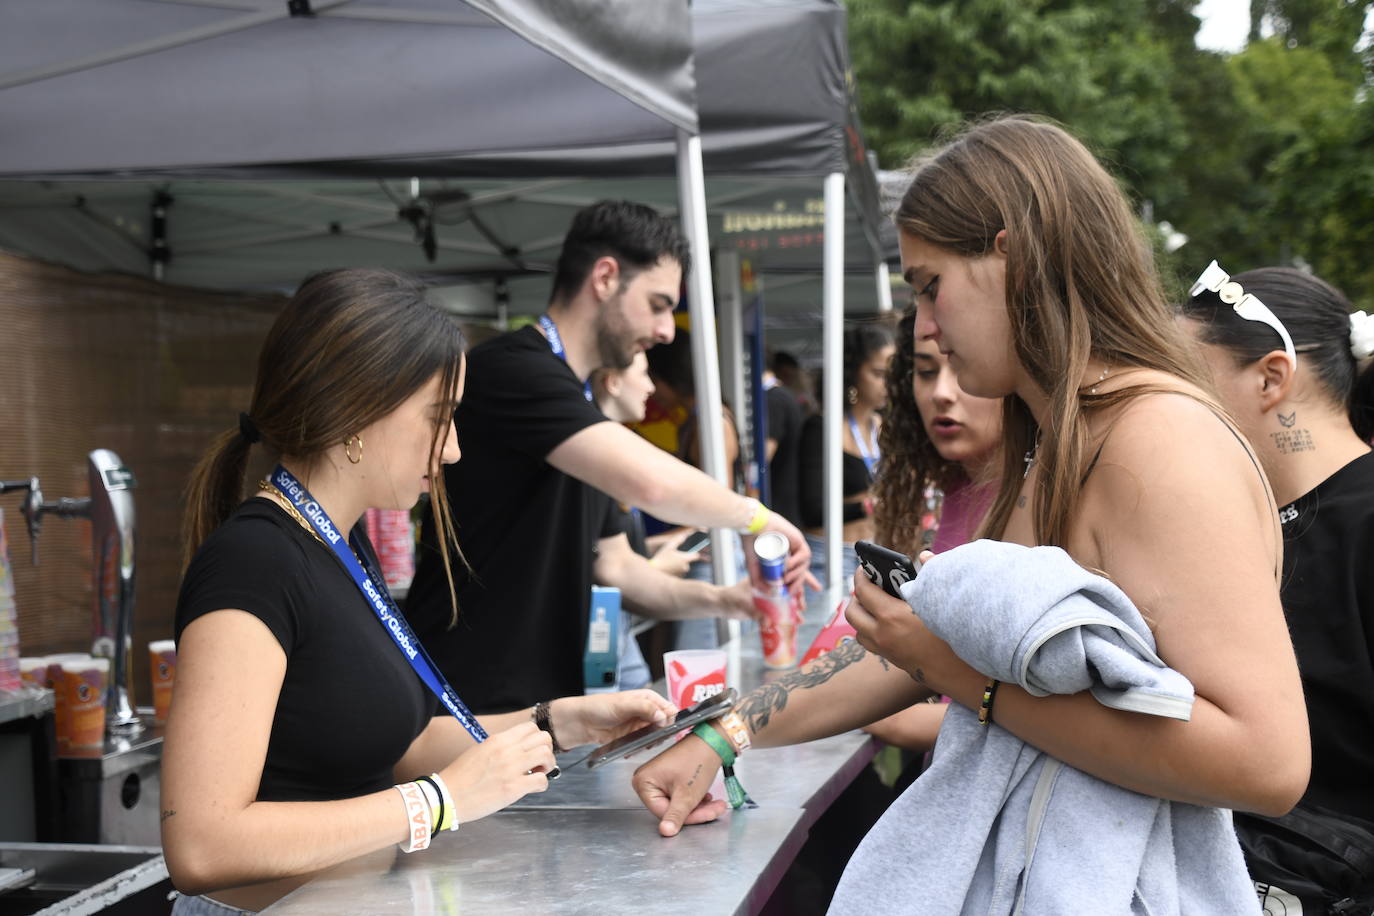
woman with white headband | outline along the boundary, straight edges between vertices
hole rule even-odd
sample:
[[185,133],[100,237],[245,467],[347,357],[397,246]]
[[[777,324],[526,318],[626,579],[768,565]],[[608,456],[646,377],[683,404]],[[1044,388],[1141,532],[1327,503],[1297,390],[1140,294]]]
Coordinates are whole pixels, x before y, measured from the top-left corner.
[[[1369,444],[1374,428],[1374,316],[1352,309],[1343,294],[1316,277],[1290,268],[1261,268],[1230,278],[1214,261],[1194,285],[1182,310],[1186,321],[1202,344],[1224,405],[1253,444],[1273,487],[1285,538],[1282,601],[1298,658],[1307,705],[1312,747],[1311,781],[1297,809],[1279,819],[1237,813],[1236,822],[1251,873],[1276,912],[1370,912],[1374,900],[1374,746],[1374,457]],[[1364,875],[1346,859],[1363,849]],[[1303,908],[1297,911],[1284,894],[1298,896]],[[1322,850],[1344,848],[1346,856]]]

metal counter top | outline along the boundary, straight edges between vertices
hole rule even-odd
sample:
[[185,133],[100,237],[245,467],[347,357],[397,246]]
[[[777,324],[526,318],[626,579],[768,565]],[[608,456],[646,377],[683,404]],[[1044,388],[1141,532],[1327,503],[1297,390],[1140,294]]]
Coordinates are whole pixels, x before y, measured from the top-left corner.
[[[658,836],[654,817],[642,807],[629,782],[635,768],[662,748],[594,770],[573,766],[540,795],[525,797],[510,808],[437,839],[428,851],[407,856],[389,849],[344,863],[323,873],[262,912],[276,916],[437,913],[472,914],[524,912],[558,914],[649,912],[656,914],[755,913],[763,906],[800,848],[814,822],[873,757],[877,743],[858,731],[794,747],[752,750],[742,757],[735,770],[759,808],[726,813],[717,823],[690,827],[671,840]],[[764,670],[756,632],[730,648],[740,687],[746,690],[784,673]],[[802,626],[799,641],[803,651],[820,626],[815,622]],[[571,765],[591,749],[579,748],[560,756],[560,764]]]
[[[735,771],[752,799],[763,808],[804,808],[803,827],[808,828],[871,760],[877,749],[876,741],[862,732],[857,731],[792,747],[752,749],[740,758]],[[663,749],[655,747],[628,760],[615,761],[593,771],[580,766],[570,768],[543,793],[527,795],[511,807],[521,810],[600,809],[643,809],[629,781],[636,768]],[[560,763],[572,763],[586,754],[587,747],[560,756]]]
[[38,717],[54,709],[54,695],[52,690],[38,687],[22,687],[16,690],[0,690],[0,724],[26,717]]
[[720,822],[691,829],[668,841],[657,836],[652,816],[642,810],[509,810],[463,827],[458,833],[439,837],[429,850],[407,856],[390,849],[356,859],[327,871],[262,912],[276,916],[418,914],[592,914],[650,912],[657,914],[726,914],[755,912],[762,906],[805,839],[801,811],[794,808],[761,809],[727,814]]
[[59,767],[78,778],[99,780],[160,762],[162,755],[163,727],[154,723],[151,709],[140,708],[138,712],[144,726],[141,732],[133,736],[107,735],[102,747],[78,748],[67,748],[59,754]]

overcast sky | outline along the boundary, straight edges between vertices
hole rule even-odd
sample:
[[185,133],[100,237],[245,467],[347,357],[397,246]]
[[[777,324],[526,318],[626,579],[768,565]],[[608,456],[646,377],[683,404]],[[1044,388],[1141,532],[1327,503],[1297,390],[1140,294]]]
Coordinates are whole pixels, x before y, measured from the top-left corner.
[[1249,0],[1201,0],[1194,11],[1202,23],[1196,37],[1196,43],[1201,48],[1220,51],[1235,52],[1243,48],[1249,28]]

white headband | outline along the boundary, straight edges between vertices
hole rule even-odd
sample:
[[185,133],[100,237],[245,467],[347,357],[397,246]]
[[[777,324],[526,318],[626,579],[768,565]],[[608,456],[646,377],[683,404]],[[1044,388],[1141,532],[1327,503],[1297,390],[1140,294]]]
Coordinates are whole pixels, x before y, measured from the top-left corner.
[[1357,360],[1362,360],[1374,354],[1374,317],[1363,311],[1355,311],[1350,314],[1350,342],[1352,353]]

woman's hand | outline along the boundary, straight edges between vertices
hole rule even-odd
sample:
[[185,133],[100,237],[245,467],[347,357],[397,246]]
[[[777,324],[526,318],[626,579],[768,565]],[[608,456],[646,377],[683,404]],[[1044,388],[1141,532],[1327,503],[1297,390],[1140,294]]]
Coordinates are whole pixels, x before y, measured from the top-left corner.
[[[654,567],[665,573],[679,578],[684,576],[693,562],[703,558],[704,551],[682,551],[677,548],[697,529],[681,528],[661,535],[658,547],[650,547],[652,555],[649,561]],[[645,543],[652,543],[654,539],[648,538]]]
[[460,824],[479,819],[502,809],[530,792],[544,792],[548,786],[547,772],[556,766],[551,737],[532,722],[524,722],[490,735],[487,740],[468,749],[439,773],[451,790]]
[[719,605],[717,616],[727,619],[744,620],[761,620],[764,614],[754,603],[752,586],[747,578],[731,586],[714,586]]
[[561,746],[569,748],[592,743],[603,744],[646,725],[663,726],[679,711],[674,705],[650,689],[640,689],[613,693],[561,698],[550,703],[551,727]]
[[[958,673],[970,670],[953,652],[946,643],[930,631],[905,601],[890,596],[863,574],[856,574],[854,597],[846,612],[846,619],[855,628],[858,644],[902,668],[917,682],[939,692],[949,693],[948,686]],[[931,555],[923,553],[922,562]]]
[[724,800],[713,800],[708,790],[722,761],[715,751],[701,738],[690,735],[638,768],[632,778],[632,784],[644,805],[660,820],[659,833],[666,837],[675,836],[684,824],[697,824],[714,820],[724,812],[726,805]]

